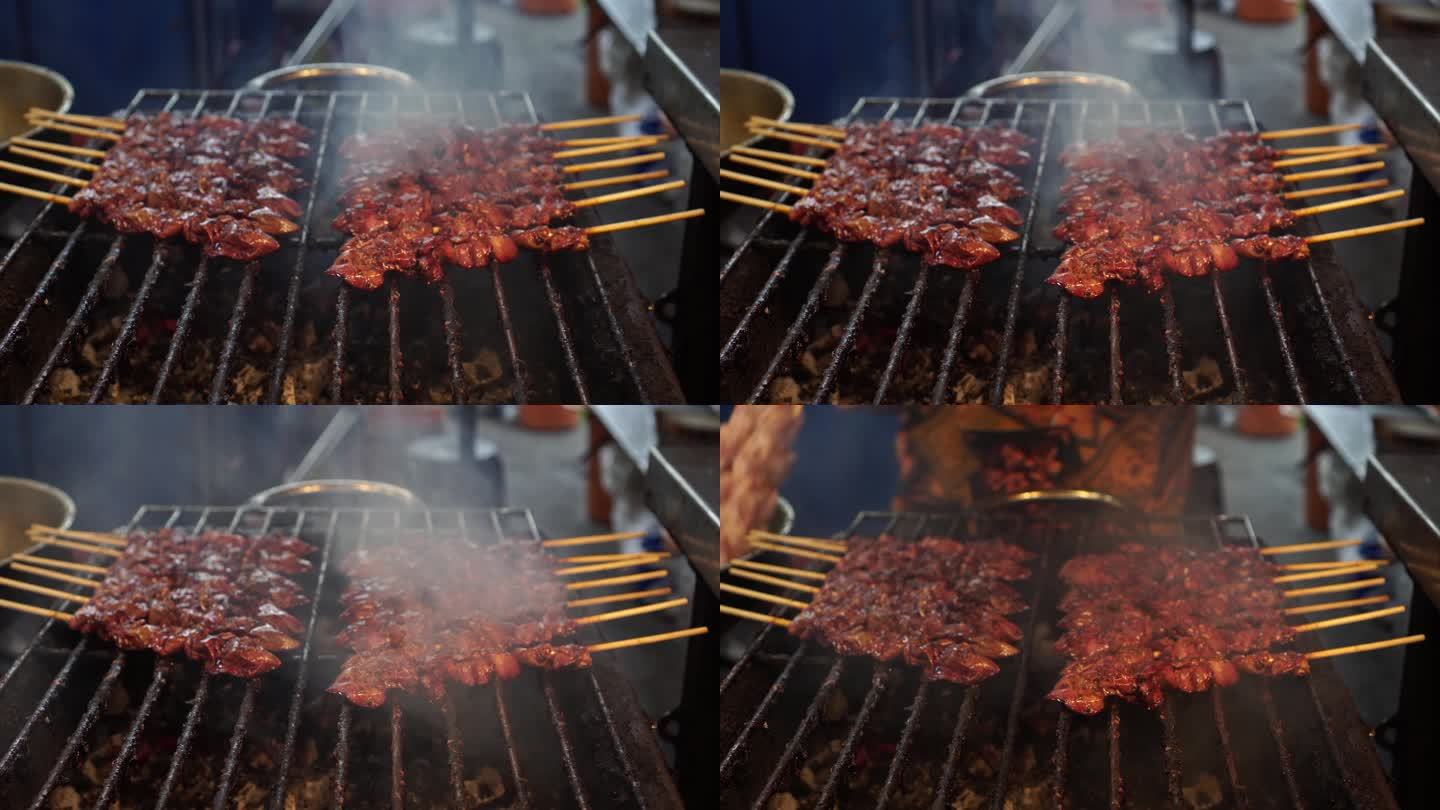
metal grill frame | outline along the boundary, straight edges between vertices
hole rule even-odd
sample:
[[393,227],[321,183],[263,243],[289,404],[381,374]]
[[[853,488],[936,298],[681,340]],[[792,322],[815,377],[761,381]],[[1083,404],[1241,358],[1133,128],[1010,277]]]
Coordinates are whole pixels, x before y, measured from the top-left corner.
[[[836,656],[818,644],[790,637],[783,628],[765,624],[721,683],[721,717],[726,717],[726,691],[743,679],[754,680],[746,669],[762,658],[785,662],[756,707],[735,707],[734,716],[743,718],[731,739],[722,718],[720,779],[723,792],[762,785],[758,797],[722,798],[721,807],[747,806],[763,810],[795,766],[795,760],[845,671],[872,664],[871,682],[815,805],[820,810],[834,806],[838,784],[883,694],[897,686],[904,666]],[[1312,674],[1305,679],[1316,722],[1325,729],[1325,738],[1304,754],[1325,758],[1333,769],[1325,773],[1303,772],[1303,781],[1322,780],[1355,809],[1392,810],[1396,808],[1370,733],[1329,661],[1312,661]],[[1018,657],[1006,660],[994,680],[1013,679],[1013,689],[1001,731],[1002,747],[993,789],[985,803],[994,810],[1003,809],[1030,669],[1029,660],[1037,642],[1036,621],[1050,591],[1058,588],[1059,538],[1073,535],[1075,554],[1100,536],[1073,523],[1038,527],[1041,545],[1034,567],[1034,587]],[[930,534],[949,537],[1006,536],[1035,527],[1022,517],[964,513],[866,512],[859,513],[841,537],[874,536],[886,532],[911,541]],[[1050,711],[1057,712],[1055,753],[1050,764],[1053,807],[1079,806],[1068,802],[1071,732],[1079,723],[1105,723],[1110,808],[1126,807],[1120,702],[1108,700],[1105,714],[1084,719],[1048,700]],[[1129,518],[1138,536],[1164,535],[1168,528],[1195,542],[1259,547],[1258,537],[1248,517],[1221,515],[1211,518]],[[983,683],[965,687],[948,744],[941,753],[943,766],[931,807],[936,810],[949,807],[959,787],[960,754],[976,743],[977,707]],[[753,734],[760,727],[775,728],[770,716],[781,695],[799,693],[798,702],[810,701],[796,728],[780,728],[778,735],[789,738],[777,762],[757,764],[769,772],[764,778],[735,776]],[[937,683],[919,680],[874,808],[885,808],[914,756],[911,743]],[[1225,707],[1227,690],[1214,688],[1193,697],[1213,704],[1215,739],[1223,757],[1230,806],[1249,807],[1254,786],[1245,784],[1233,745]],[[1173,699],[1169,694],[1156,714],[1164,744],[1154,755],[1163,770],[1164,797],[1152,797],[1176,807],[1188,806],[1181,790],[1182,750],[1177,734]],[[1265,798],[1264,807],[1288,801],[1295,809],[1304,808],[1294,751],[1286,744],[1283,720],[1276,710],[1271,679],[1256,678],[1289,796]],[[797,687],[795,672],[803,664],[818,672],[830,664],[813,696]],[[784,557],[764,551],[755,557]],[[782,615],[784,608],[773,608],[769,615]]]
[[[1037,237],[1037,210],[1047,176],[1064,170],[1055,163],[1060,150],[1054,140],[1057,111],[1071,111],[1079,130],[1109,136],[1104,127],[1165,127],[1157,112],[1175,111],[1174,126],[1202,134],[1229,129],[1260,130],[1247,100],[1118,102],[1014,99],[861,97],[842,121],[896,120],[904,108],[912,126],[925,122],[985,126],[1008,120],[1011,128],[1043,116],[1035,163],[1026,169],[1028,200],[1020,243],[995,264],[966,273],[943,344],[932,348],[942,356],[927,401],[934,404],[950,403],[960,349],[983,276],[1010,274],[999,347],[987,385],[990,404],[1005,404],[1023,294],[1038,284],[1027,282],[1027,271],[1048,254],[1059,255],[1049,235]],[[802,349],[810,324],[846,255],[871,249],[873,263],[810,403],[828,402],[867,319],[875,293],[897,261],[890,251],[839,242],[802,228],[793,238],[777,239],[766,233],[771,222],[788,224],[784,216],[767,210],[723,266],[720,274],[722,333],[728,333],[720,354],[722,386],[735,401],[767,402],[771,383]],[[1312,257],[1298,273],[1307,299],[1287,308],[1266,265],[1248,261],[1234,274],[1210,274],[1208,283],[1223,353],[1226,400],[1252,402],[1251,380],[1260,370],[1246,367],[1222,289],[1232,277],[1254,276],[1273,330],[1275,357],[1264,358],[1287,386],[1277,394],[1280,401],[1306,403],[1313,397],[1343,402],[1401,402],[1400,396],[1374,329],[1349,276],[1336,264],[1330,244],[1312,245]],[[1135,292],[1108,285],[1104,298],[1088,303],[1044,284],[1038,291],[1056,306],[1049,355],[1053,362],[1046,402],[1070,402],[1066,366],[1071,354],[1071,316],[1084,308],[1109,325],[1094,346],[1108,348],[1107,390],[1095,397],[1111,404],[1125,404],[1125,358],[1121,338],[1121,302]],[[908,349],[934,267],[920,262],[882,374],[874,386],[873,405],[894,400],[889,391]],[[1188,402],[1182,368],[1183,341],[1173,288],[1208,282],[1175,278],[1159,296],[1166,368],[1166,401]],[[776,303],[777,293],[800,251],[829,251],[798,311]],[[769,268],[757,292],[727,284],[744,259],[762,251],[780,254],[779,260],[751,259]],[[781,322],[773,330],[784,333],[774,351],[757,350],[744,358],[761,322],[778,309]],[[1313,335],[1293,335],[1289,326],[1303,307]],[[1306,377],[1303,367],[1314,364],[1326,366],[1324,378]],[[1260,328],[1242,330],[1241,341],[1260,341]],[[1298,232],[1315,233],[1314,220],[1303,220]],[[1187,110],[1203,111],[1205,121],[1187,118]],[[783,203],[789,195],[776,191],[769,199]],[[1321,382],[1331,383],[1331,391],[1316,392]],[[1215,401],[1213,394],[1193,401]]]
[[[327,223],[334,201],[318,201],[333,131],[353,119],[358,126],[402,115],[482,125],[542,122],[528,94],[516,92],[407,94],[357,91],[289,91],[141,89],[123,113],[201,112],[257,117],[284,115],[311,125],[317,133],[293,264],[286,270],[278,266],[291,241],[285,240],[279,253],[233,268],[202,257],[186,277],[182,246],[139,236],[116,234],[82,218],[67,228],[64,207],[47,202],[0,262],[0,282],[20,272],[11,265],[30,242],[52,250],[53,259],[0,338],[0,376],[12,378],[3,396],[28,404],[36,400],[52,372],[70,354],[128,243],[151,241],[151,258],[119,334],[88,397],[91,403],[103,401],[134,338],[140,316],[157,285],[185,284],[190,288],[148,401],[165,402],[177,359],[184,353],[208,280],[217,273],[241,273],[206,397],[210,403],[229,402],[233,362],[248,323],[256,329],[252,303],[267,278],[284,285],[284,313],[277,313],[280,332],[261,402],[279,403],[297,334],[307,253],[338,249],[340,240]],[[678,403],[684,399],[646,300],[608,233],[593,237],[584,257],[539,254],[487,269],[505,349],[496,346],[514,401]],[[388,275],[383,289],[362,293],[333,278],[336,317],[329,341],[333,357],[327,388],[330,403],[346,403],[350,336],[347,320],[354,300],[369,294],[388,307],[388,378],[384,402],[405,402],[400,290],[424,289],[424,283]],[[55,305],[46,298],[61,275],[70,271],[70,256],[82,241],[109,245],[83,294],[53,343],[22,350],[22,341],[33,332],[32,313]],[[461,315],[467,308],[455,289],[457,274],[486,272],[451,270],[435,290],[438,294],[452,402],[467,402],[461,355],[465,339]],[[508,267],[511,273],[537,272],[544,288],[525,292],[548,303],[555,330],[521,329],[512,315],[502,276]],[[580,227],[601,224],[594,211],[581,209],[574,220]],[[535,373],[554,365],[557,381],[542,383]],[[26,367],[24,355],[48,355],[38,367]]]
[[[140,507],[124,530],[182,527],[248,532],[293,531],[297,536],[309,526],[324,526],[303,645],[293,656],[296,674],[287,709],[283,747],[265,805],[272,810],[282,810],[300,725],[319,617],[341,518],[358,519],[361,535],[355,547],[363,548],[376,533],[426,534],[478,545],[542,538],[531,511],[514,507],[491,510],[395,510],[352,508],[231,507],[148,505]],[[627,796],[603,794],[586,781],[570,727],[581,719],[567,717],[559,703],[556,672],[527,670],[521,677],[539,680],[574,805],[582,810],[607,806],[677,810],[683,806],[649,719],[645,718],[629,686],[613,670],[598,664],[576,675],[588,683],[586,717],[601,717],[622,773],[615,775],[630,790]],[[196,691],[189,698],[162,694],[178,668],[197,665],[173,658],[160,658],[96,803],[97,810],[108,807],[136,750],[147,721],[160,699],[191,703],[166,778],[157,793],[154,810],[168,807],[177,781],[192,751],[213,676],[201,673]],[[71,631],[55,619],[44,619],[26,648],[0,680],[0,706],[7,701],[6,690],[47,638],[62,648],[65,635],[78,639],[61,667],[0,758],[0,780],[12,778],[16,765],[25,758],[29,735],[36,723],[46,723],[55,697],[66,684],[82,654],[106,649],[103,643]],[[40,809],[61,781],[94,726],[128,659],[146,654],[114,650],[112,662],[29,807]],[[215,808],[227,807],[262,679],[280,677],[279,671],[247,680],[212,802]],[[514,717],[505,696],[510,685],[499,680],[476,690],[491,690],[508,760],[507,783],[518,807],[535,806],[524,772],[525,759],[514,740]],[[338,711],[332,800],[334,808],[346,808],[351,759],[353,705],[340,697],[326,702]],[[452,692],[440,708],[445,720],[449,794],[457,806],[465,806],[463,748]],[[405,806],[406,762],[402,745],[404,716],[399,699],[390,702],[390,805],[397,810]],[[57,599],[50,607],[63,610],[67,603]]]

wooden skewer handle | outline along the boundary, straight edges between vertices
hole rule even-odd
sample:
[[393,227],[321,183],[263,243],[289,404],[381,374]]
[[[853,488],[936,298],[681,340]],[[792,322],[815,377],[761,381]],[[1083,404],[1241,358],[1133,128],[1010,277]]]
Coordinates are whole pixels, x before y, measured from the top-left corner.
[[705,209],[698,208],[668,214],[634,219],[587,228],[586,233],[592,235],[627,230],[699,217],[705,215]]
[[849,548],[845,541],[828,539],[786,535],[759,530],[753,530],[749,533],[749,537],[778,542],[782,542],[823,551],[833,551],[843,553]]
[[639,121],[642,117],[637,114],[627,114],[552,122],[540,125],[539,129],[543,131],[557,131],[613,124]]
[[673,591],[667,587],[625,593],[577,599],[567,601],[566,606],[571,608],[586,607],[617,602],[641,599],[667,595]]
[[735,616],[784,627],[789,627],[791,620],[780,617],[767,615],[722,604],[719,609],[722,614]]
[[51,118],[62,121],[92,126],[122,132],[127,128],[125,122],[115,118],[77,114],[62,113],[31,106],[27,111],[27,116],[33,116]]
[[74,602],[85,603],[89,601],[89,597],[77,594],[4,577],[0,577],[0,585]]
[[793,206],[749,196],[737,194],[721,190],[720,195],[721,199],[750,206],[779,212],[788,213],[792,210]]
[[658,170],[654,171],[636,173],[562,184],[562,190],[579,190],[602,187],[662,178],[668,175],[668,170]]
[[1296,166],[1309,165],[1372,155],[1382,150],[1383,147],[1375,146],[1361,146],[1353,148],[1279,160],[1272,163],[1274,168],[1286,168]]
[[558,558],[566,563],[579,564],[606,562],[612,562],[622,560],[652,557],[663,558],[670,556],[670,552],[645,552],[631,552],[567,556]]
[[588,647],[591,653],[640,646],[701,635],[708,632],[708,627],[696,627],[683,630],[674,631],[647,636],[595,644]]
[[73,619],[73,614],[55,610],[48,609],[4,599],[0,599],[0,607],[8,608],[35,615],[66,621]]
[[655,145],[667,139],[660,136],[651,136],[623,140],[614,143],[563,150],[554,152],[551,157],[558,159],[581,157],[619,152]]
[[1283,193],[1279,196],[1285,199],[1301,199],[1316,196],[1321,196],[1352,191],[1364,190],[1383,187],[1388,184],[1388,180],[1384,179],[1375,180],[1298,190]]
[[1281,611],[1286,615],[1300,615],[1338,609],[1383,603],[1391,599],[1389,594],[1375,596],[1288,608]]
[[1284,570],[1302,571],[1349,567],[1362,564],[1370,564],[1376,567],[1382,567],[1391,563],[1388,559],[1363,561],[1353,560],[1340,560],[1282,564],[1277,565],[1274,567]]
[[784,141],[831,149],[840,149],[841,143],[835,141],[796,134],[768,128],[755,126],[750,126],[748,130],[757,135]]
[[1422,633],[1388,640],[1352,645],[1306,653],[1306,658],[1311,660],[1383,649],[1416,643],[1424,641],[1426,637]]
[[0,168],[17,173],[73,186],[84,187],[88,185],[88,181],[78,178],[7,161],[0,160]]
[[1372,571],[1375,567],[1380,567],[1384,563],[1375,563],[1363,562],[1352,566],[1321,569],[1275,577],[1272,581],[1278,584],[1339,576],[1344,576],[1358,573]]
[[728,574],[738,577],[807,593],[818,593],[821,588],[763,574],[745,569],[732,567]]
[[722,592],[731,593],[753,599],[789,607],[797,608],[802,610],[807,607],[809,603],[778,596],[764,592],[732,585],[721,582],[720,587]]
[[1375,234],[1419,226],[1425,223],[1424,217],[1411,219],[1371,226],[1360,227],[1310,236],[1305,238],[1306,243],[1315,243],[1331,241]]
[[1361,545],[1363,541],[1359,539],[1340,539],[1334,540],[1321,541],[1266,547],[1259,550],[1260,555],[1269,556],[1323,550]]
[[55,545],[96,554],[102,554],[117,558],[124,556],[123,552],[107,547],[63,539],[51,536],[33,536],[40,544]]
[[54,119],[43,118],[36,116],[29,116],[26,121],[45,128],[93,138],[97,138],[117,142],[121,140],[122,136],[110,131],[88,127],[79,126],[63,123]]
[[663,611],[686,604],[688,599],[681,597],[672,600],[617,610],[573,619],[576,623],[582,625],[593,624],[611,620]]
[[667,576],[668,572],[664,570],[655,571],[570,583],[565,586],[567,590],[582,590],[663,578]]
[[0,182],[0,192],[6,192],[43,201],[67,205],[71,202],[71,198],[66,196],[32,189],[7,183]]
[[752,541],[750,545],[754,548],[801,557],[831,562],[838,562],[843,558],[839,555],[810,551],[762,541]]
[[1307,180],[1344,176],[1354,174],[1359,174],[1384,168],[1385,164],[1382,160],[1372,162],[1341,167],[1280,175],[1280,179],[1284,182],[1299,182]]
[[108,545],[120,548],[128,547],[129,541],[122,536],[108,533],[63,529],[37,524],[30,524],[26,533],[55,535],[66,538]]
[[824,159],[808,156],[744,146],[734,146],[730,151],[731,153],[788,161],[823,168],[828,164]]
[[659,561],[664,558],[665,554],[654,554],[641,557],[614,561],[572,566],[557,569],[553,572],[559,576],[565,576],[614,570],[651,564]]
[[1393,615],[1403,612],[1407,609],[1403,606],[1394,606],[1388,608],[1317,621],[1292,627],[1295,632],[1305,632],[1350,624]]
[[97,165],[52,154],[24,148],[19,146],[12,146],[11,150],[14,154],[27,157],[49,163],[93,172],[99,169]]
[[809,193],[809,189],[738,172],[721,168],[720,174],[722,178],[734,180],[756,186],[781,191],[799,196],[804,196]]
[[1405,194],[1404,189],[1395,189],[1386,192],[1311,206],[1294,210],[1292,213],[1296,216],[1306,216],[1370,204],[1400,197]]
[[1286,598],[1294,598],[1308,595],[1343,592],[1350,590],[1356,590],[1385,584],[1385,577],[1377,577],[1372,579],[1359,580],[1351,582],[1317,586],[1291,590],[1282,592],[1282,596]]
[[747,124],[758,124],[778,129],[786,129],[798,132],[827,137],[844,139],[848,134],[847,130],[837,127],[822,125],[781,121],[756,115],[752,115],[747,121]]
[[547,548],[579,546],[618,541],[637,539],[645,538],[645,532],[631,531],[623,532],[543,540],[540,545]]
[[780,574],[817,581],[823,581],[827,578],[825,573],[791,567],[759,562],[743,559],[731,560],[731,567],[747,568],[764,572]]
[[[11,143],[15,145],[30,147],[37,149],[87,157],[104,158],[108,155],[105,151],[100,150],[20,137],[12,139]],[[84,164],[93,168],[94,164]]]
[[582,208],[661,193],[686,186],[684,180],[675,180],[670,182],[641,187],[583,199],[574,202],[575,207]]
[[23,553],[14,554],[14,559],[35,564],[65,569],[82,571],[91,573],[108,574],[108,569],[104,567],[90,564],[78,563],[46,557],[42,557]]
[[611,168],[615,168],[652,163],[664,159],[665,155],[663,152],[651,152],[634,156],[604,160],[587,163],[566,165],[561,167],[561,172],[569,174]]
[[1295,128],[1263,132],[1259,134],[1260,139],[1268,140],[1326,134],[1331,134],[1357,130],[1361,129],[1361,124],[1334,124]]
[[10,567],[16,570],[47,578],[85,586],[92,588],[98,588],[101,582],[46,569],[32,566],[17,562],[12,562]]
[[732,162],[750,166],[806,179],[815,180],[820,178],[821,174],[757,158],[749,157],[742,154],[732,154],[727,157]]

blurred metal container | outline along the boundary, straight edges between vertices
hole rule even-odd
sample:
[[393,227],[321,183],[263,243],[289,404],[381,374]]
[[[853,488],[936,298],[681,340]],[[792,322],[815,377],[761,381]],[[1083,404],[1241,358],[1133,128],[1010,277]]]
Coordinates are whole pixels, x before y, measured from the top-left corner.
[[760,139],[747,133],[746,123],[751,116],[760,116],[787,122],[793,113],[795,102],[793,94],[785,85],[767,76],[743,70],[722,68],[720,72],[721,128],[721,149],[726,150],[738,145],[750,145]]
[[335,91],[421,92],[421,85],[409,74],[391,67],[359,63],[331,62],[287,66],[263,73],[251,79],[245,86],[246,90]]
[[72,525],[76,511],[75,503],[67,493],[47,484],[29,479],[13,477],[0,477],[0,559],[23,551],[35,543],[25,535],[29,526],[36,523],[64,529]]
[[74,88],[65,77],[47,68],[23,62],[0,60],[0,147],[7,144],[16,136],[35,137],[41,130],[25,122],[25,112],[32,107],[63,113],[70,109],[74,98]]
[[1140,96],[1135,87],[1128,82],[1108,75],[1073,71],[1035,71],[1000,76],[974,85],[966,93],[967,97],[988,98],[1080,99],[1115,101],[1138,100]]

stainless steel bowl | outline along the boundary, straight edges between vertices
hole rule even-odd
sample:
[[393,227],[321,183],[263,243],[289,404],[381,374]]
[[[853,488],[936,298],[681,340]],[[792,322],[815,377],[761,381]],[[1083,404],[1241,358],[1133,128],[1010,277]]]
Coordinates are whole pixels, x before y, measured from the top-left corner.
[[75,503],[67,493],[50,485],[29,479],[13,477],[0,477],[0,558],[6,558],[35,544],[26,536],[29,525],[37,523],[60,528],[70,528],[76,513]]
[[29,108],[36,107],[55,112],[68,112],[74,100],[74,87],[65,77],[47,68],[23,62],[0,60],[0,147],[7,145],[16,136],[34,137],[41,131],[25,122],[25,113]]
[[255,76],[245,86],[245,90],[358,91],[405,92],[420,92],[421,84],[409,74],[390,67],[358,63],[330,62],[298,65],[280,68]]
[[286,483],[256,493],[249,500],[249,504],[257,507],[302,508],[307,506],[388,508],[405,510],[424,509],[425,503],[411,490],[390,483],[357,479],[313,479]]
[[721,128],[721,149],[727,150],[735,146],[751,144],[760,139],[747,133],[746,123],[751,116],[760,116],[787,122],[794,111],[794,95],[784,84],[761,74],[741,70],[722,68],[720,72]]
[[1001,76],[974,85],[967,92],[967,96],[977,98],[1091,99],[1111,101],[1138,99],[1140,95],[1133,85],[1121,79],[1107,75],[1074,71],[1036,71]]

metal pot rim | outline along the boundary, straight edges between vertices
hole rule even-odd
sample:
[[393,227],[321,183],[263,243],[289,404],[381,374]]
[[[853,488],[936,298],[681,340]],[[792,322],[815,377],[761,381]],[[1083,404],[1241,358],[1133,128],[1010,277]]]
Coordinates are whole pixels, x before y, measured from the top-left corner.
[[[69,111],[73,104],[75,93],[73,85],[65,76],[49,68],[37,64],[14,60],[0,60],[0,70],[8,68],[39,75],[59,86],[62,92],[62,99],[60,104],[54,112],[65,113]],[[35,127],[13,137],[22,137],[33,138],[37,136],[43,131],[43,127]],[[0,147],[6,146],[10,143],[9,139],[0,140]]]
[[1122,79],[1104,74],[1077,71],[1051,70],[1002,75],[976,84],[966,92],[966,97],[983,98],[1003,97],[1006,91],[1037,86],[1087,86],[1108,87],[1120,95],[1139,98],[1140,94],[1133,85]]
[[320,495],[342,494],[347,495],[371,495],[394,498],[404,502],[409,509],[426,509],[424,502],[411,490],[391,483],[358,479],[311,479],[286,483],[266,489],[250,497],[248,504],[264,508],[272,498],[283,496]]
[[75,502],[68,493],[52,485],[34,479],[12,476],[0,476],[0,486],[8,484],[40,491],[54,498],[60,502],[65,512],[65,516],[57,528],[66,529],[72,525],[76,515],[77,509]]
[[[773,77],[759,73],[742,69],[721,67],[720,72],[722,79],[726,74],[755,81],[768,86],[775,90],[781,97],[783,104],[781,112],[776,116],[777,120],[788,121],[794,112],[795,100],[793,92],[783,83]],[[752,146],[763,138],[757,135],[749,138],[735,145],[744,146]]]
[[347,62],[323,62],[281,67],[255,76],[245,84],[244,90],[259,91],[274,89],[270,86],[316,78],[344,77],[355,78],[374,78],[394,82],[406,90],[419,92],[421,84],[408,73],[387,66]]

